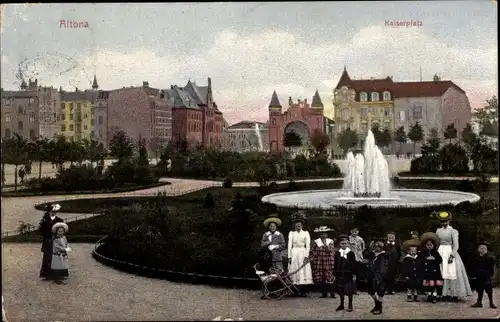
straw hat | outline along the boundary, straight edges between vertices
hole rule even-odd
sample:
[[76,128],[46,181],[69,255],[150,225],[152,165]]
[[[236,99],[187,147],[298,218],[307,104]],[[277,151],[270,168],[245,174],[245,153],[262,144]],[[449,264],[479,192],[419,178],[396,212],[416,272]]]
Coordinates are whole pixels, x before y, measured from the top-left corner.
[[423,234],[420,237],[421,244],[425,246],[425,244],[428,242],[426,241],[431,241],[435,246],[436,248],[439,244],[439,238],[435,233],[431,232],[427,232]]
[[57,229],[59,228],[63,228],[65,230],[65,234],[67,232],[69,228],[67,224],[62,222],[60,222],[55,224],[54,224],[52,228],[52,232],[55,233],[56,233]]
[[278,217],[278,215],[277,214],[273,214],[269,216],[268,217],[268,218],[264,220],[263,224],[266,228],[268,227],[270,223],[275,223],[278,227],[281,226],[282,222]]
[[412,239],[408,239],[410,240],[406,240],[402,245],[402,250],[405,252],[407,252],[410,247],[420,247],[421,244],[420,240]]
[[329,228],[326,226],[321,226],[316,228],[315,228],[313,232],[317,233],[330,232],[334,231],[334,230]]
[[452,214],[448,211],[442,211],[440,212],[435,212],[435,214],[438,220],[443,221],[448,221],[452,219]]
[[295,213],[293,213],[290,217],[291,224],[292,223],[300,222],[305,223],[306,221],[306,216],[304,212],[303,211],[299,211]]
[[488,247],[490,246],[489,242],[488,242],[485,240],[479,240],[481,241],[477,242],[477,246],[479,246],[484,245]]
[[54,203],[56,204],[48,204],[46,207],[46,211],[51,212],[56,212],[60,210],[61,208],[60,204]]

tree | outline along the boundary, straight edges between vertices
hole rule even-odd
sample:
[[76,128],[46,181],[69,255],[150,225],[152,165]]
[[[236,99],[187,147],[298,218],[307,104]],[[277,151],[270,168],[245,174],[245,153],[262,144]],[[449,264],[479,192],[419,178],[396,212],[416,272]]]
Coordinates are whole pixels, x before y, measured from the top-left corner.
[[425,145],[422,146],[422,155],[426,156],[427,155],[433,155],[438,153],[440,148],[440,140],[438,132],[434,127],[432,130],[431,128],[430,136],[427,141]]
[[69,143],[63,135],[59,135],[53,140],[48,143],[48,148],[49,158],[51,163],[56,165],[59,171],[63,169],[64,162],[68,161],[68,157]]
[[374,123],[372,126],[371,130],[374,136],[376,145],[380,147],[382,147],[383,141],[382,135],[382,131],[380,131],[380,127],[378,123]]
[[490,100],[486,100],[487,105],[482,108],[476,110],[474,114],[475,117],[478,118],[481,128],[480,135],[494,137],[498,136],[498,100],[496,96],[493,96]]
[[394,139],[395,141],[400,143],[399,153],[401,153],[402,145],[402,144],[407,142],[407,135],[403,126],[400,126],[396,131],[394,135]]
[[446,128],[444,132],[444,138],[449,140],[450,145],[452,140],[457,138],[457,130],[455,127],[454,123],[450,123]]
[[104,160],[108,153],[108,152],[105,148],[102,142],[97,141],[93,139],[84,139],[82,143],[85,156],[90,163],[91,167],[93,167],[93,164]]
[[473,149],[472,148],[478,139],[478,137],[476,133],[475,134],[470,123],[467,123],[461,134],[462,140],[464,143],[466,147],[469,152]]
[[13,137],[3,140],[1,145],[2,151],[2,168],[6,164],[14,165],[15,169],[14,179],[15,190],[17,190],[17,183],[18,169],[19,165],[23,165],[27,163],[29,158],[28,151],[28,144],[26,140],[21,136],[19,134],[15,133]]
[[134,145],[132,141],[125,132],[121,131],[117,131],[114,135],[110,141],[109,144],[110,155],[113,157],[118,159],[118,162],[121,162],[127,159],[130,159],[133,155],[134,149]]
[[325,134],[320,132],[321,131],[316,130],[313,134],[310,139],[311,146],[312,146],[314,150],[314,154],[317,156],[326,154],[327,147],[329,146],[330,142],[330,141],[329,137]]
[[156,160],[155,162],[157,163],[159,162],[158,159],[160,158],[163,148],[164,142],[161,138],[157,137],[154,137],[150,139],[149,146],[150,151],[153,152]]
[[148,183],[151,179],[151,173],[149,165],[149,160],[148,153],[146,145],[146,140],[142,138],[139,138],[138,145],[138,153],[136,161],[136,170],[134,174],[136,182]]
[[38,161],[39,168],[38,171],[39,171],[38,178],[41,179],[42,171],[42,166],[43,162],[50,162],[50,141],[46,138],[39,138],[34,141],[28,142],[29,156],[30,161]]
[[345,153],[350,149],[355,147],[358,143],[358,137],[357,133],[349,128],[348,128],[338,134],[338,145],[344,152]]
[[296,132],[292,131],[288,132],[286,132],[283,139],[283,146],[287,148],[298,147],[302,146],[302,140],[300,136]]
[[392,139],[391,130],[390,132],[389,128],[385,128],[382,134],[382,142],[383,142],[382,146],[385,147],[390,146]]
[[414,150],[414,156],[416,153],[416,144],[417,142],[421,142],[423,139],[423,130],[421,126],[417,121],[410,129],[410,130],[408,134],[408,138],[413,142]]
[[65,160],[70,162],[72,166],[74,162],[81,164],[85,159],[85,154],[84,147],[81,141],[77,140],[74,141],[71,141],[67,143],[67,147]]

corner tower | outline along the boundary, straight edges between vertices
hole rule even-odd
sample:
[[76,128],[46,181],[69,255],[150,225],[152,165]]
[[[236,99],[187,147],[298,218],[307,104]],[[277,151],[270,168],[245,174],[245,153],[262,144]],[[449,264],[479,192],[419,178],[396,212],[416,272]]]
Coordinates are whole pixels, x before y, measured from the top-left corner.
[[269,119],[268,123],[269,128],[268,132],[269,138],[270,150],[273,152],[278,151],[278,143],[280,140],[280,130],[282,110],[282,106],[275,90],[272,95],[271,100],[268,107],[269,113]]

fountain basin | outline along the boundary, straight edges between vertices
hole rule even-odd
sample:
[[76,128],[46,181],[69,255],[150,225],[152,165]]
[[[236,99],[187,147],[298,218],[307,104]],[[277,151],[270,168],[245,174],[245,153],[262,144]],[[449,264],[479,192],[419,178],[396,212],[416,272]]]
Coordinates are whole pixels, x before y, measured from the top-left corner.
[[361,197],[354,197],[352,191],[341,189],[332,189],[330,190],[312,190],[291,192],[277,193],[267,195],[262,198],[262,202],[270,203],[280,207],[307,209],[329,209],[342,207],[351,208],[358,208],[365,206],[376,208],[392,208],[403,207],[416,208],[432,206],[449,205],[456,205],[460,203],[468,201],[472,203],[477,202],[481,199],[477,194],[458,191],[442,190],[410,189],[395,189],[390,191],[388,196],[380,198],[369,197],[365,198]]

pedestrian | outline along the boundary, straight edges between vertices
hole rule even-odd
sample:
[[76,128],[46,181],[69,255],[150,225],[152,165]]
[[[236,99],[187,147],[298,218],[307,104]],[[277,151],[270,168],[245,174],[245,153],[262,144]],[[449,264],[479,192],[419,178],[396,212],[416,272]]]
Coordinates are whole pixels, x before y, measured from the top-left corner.
[[18,174],[20,179],[20,183],[21,185],[24,184],[25,172],[24,167],[22,167],[18,170]]
[[346,235],[339,236],[340,247],[335,256],[334,267],[335,285],[336,291],[340,297],[340,304],[337,308],[336,311],[344,310],[345,296],[348,296],[348,305],[347,312],[353,312],[353,296],[356,291],[356,283],[357,273],[356,271],[358,266],[354,254],[349,247],[349,237]]
[[271,215],[265,220],[263,224],[269,230],[264,233],[261,242],[261,247],[269,249],[272,255],[272,262],[271,266],[282,271],[284,270],[283,263],[283,253],[286,248],[286,243],[283,234],[276,229],[281,226],[282,222],[278,217],[278,215]]
[[294,230],[289,232],[288,241],[288,249],[289,275],[292,282],[298,290],[298,295],[306,298],[307,294],[306,286],[313,284],[311,265],[309,261],[309,256],[311,244],[311,240],[309,232],[303,229],[306,222],[306,218],[303,212],[299,211],[291,215],[291,221]]
[[334,272],[334,265],[336,249],[335,248],[333,239],[328,238],[328,233],[334,231],[326,226],[316,227],[314,233],[320,234],[319,238],[315,239],[311,247],[311,256],[310,254],[313,279],[315,284],[319,285],[321,292],[321,297],[326,298],[329,292],[332,298],[335,298],[335,291],[333,286],[334,278],[333,274]]
[[419,298],[418,293],[420,289],[421,268],[420,266],[421,262],[417,252],[417,250],[420,245],[420,240],[411,239],[403,242],[403,250],[407,253],[402,262],[407,289],[407,302],[419,302]]
[[481,241],[477,244],[478,248],[474,260],[472,267],[473,275],[476,279],[477,302],[471,306],[477,308],[483,307],[482,302],[484,291],[487,295],[489,300],[489,307],[493,309],[497,309],[497,307],[493,301],[493,285],[492,281],[494,273],[495,265],[495,257],[488,251],[489,243],[485,241]]
[[68,257],[67,253],[72,251],[67,240],[65,236],[68,230],[68,225],[62,222],[58,222],[52,227],[52,231],[54,235],[53,239],[53,243],[51,268],[53,279],[56,284],[64,284],[63,279],[67,278],[69,275],[68,271],[69,267],[68,261]]
[[8,322],[7,316],[4,308],[4,299],[2,294],[2,321],[7,322]]
[[423,233],[420,238],[423,248],[420,254],[422,274],[421,273],[422,281],[422,285],[427,295],[427,302],[436,303],[439,299],[441,301],[443,281],[440,266],[442,262],[442,258],[437,250],[437,247],[439,243],[439,238],[435,233],[431,232]]
[[385,241],[384,249],[387,254],[389,258],[389,268],[388,272],[386,276],[387,280],[386,281],[386,290],[388,295],[395,295],[395,290],[396,278],[398,274],[399,270],[399,265],[401,257],[401,248],[398,241],[397,241],[395,232],[389,232],[386,236],[386,243]]
[[459,247],[459,232],[449,225],[453,215],[449,212],[444,211],[437,214],[437,216],[441,223],[441,228],[437,229],[436,234],[439,238],[439,246],[438,250],[443,260],[441,264],[441,270],[444,281],[443,288],[443,297],[454,302],[459,302],[461,297],[471,296],[472,292],[466,270],[458,251]]
[[383,300],[386,289],[386,284],[390,261],[389,254],[384,249],[386,241],[384,238],[377,238],[373,244],[373,249],[368,252],[366,256],[367,268],[367,282],[368,293],[373,299],[375,304],[373,308],[370,312],[375,315],[382,314],[383,306]]
[[366,248],[366,246],[363,238],[359,236],[359,228],[352,228],[350,232],[349,241],[349,246],[351,250],[354,254],[358,266],[357,271],[356,290],[356,294],[358,294],[360,280],[365,274],[366,267],[363,261],[363,254]]
[[42,245],[41,250],[43,254],[42,265],[40,270],[39,277],[47,280],[51,280],[51,272],[52,250],[52,236],[53,238],[52,228],[54,224],[63,222],[63,220],[55,214],[62,208],[59,204],[51,204],[47,206],[46,211],[39,225],[39,232],[42,236]]

